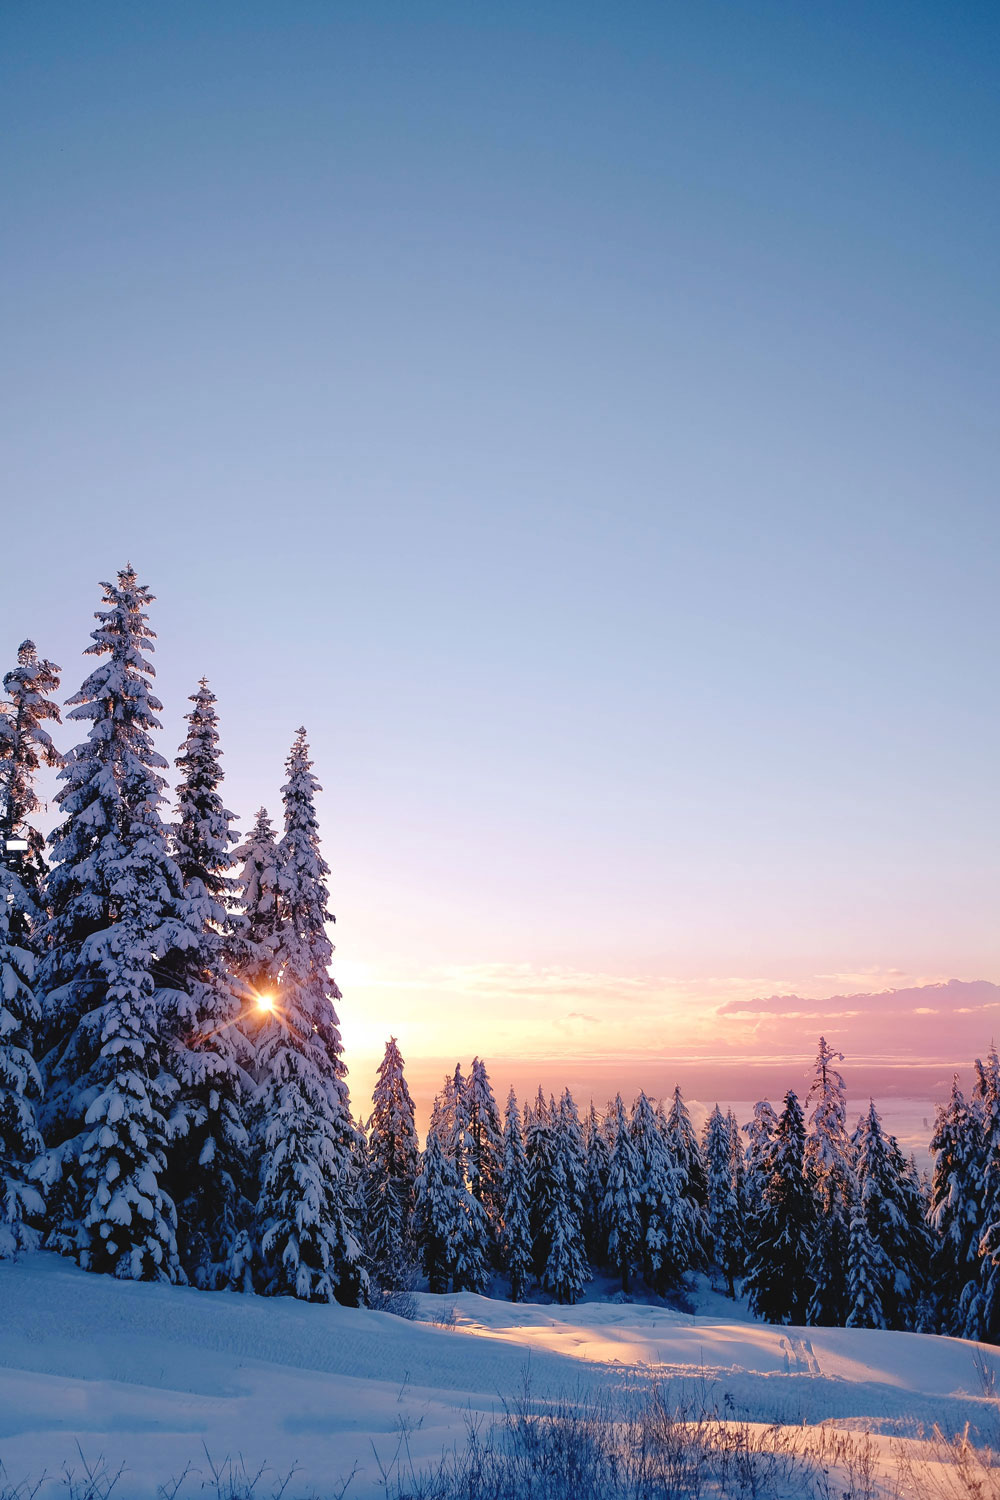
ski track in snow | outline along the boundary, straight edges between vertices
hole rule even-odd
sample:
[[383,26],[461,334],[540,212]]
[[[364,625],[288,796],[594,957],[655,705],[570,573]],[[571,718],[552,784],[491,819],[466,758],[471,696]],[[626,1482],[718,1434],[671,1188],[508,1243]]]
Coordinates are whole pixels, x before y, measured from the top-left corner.
[[663,1381],[680,1399],[706,1400],[731,1416],[794,1425],[830,1421],[883,1433],[914,1433],[919,1424],[992,1430],[996,1407],[982,1396],[977,1354],[1000,1373],[1000,1352],[958,1340],[865,1330],[785,1328],[686,1314],[640,1304],[518,1305],[469,1294],[417,1298],[420,1321],[408,1322],[383,1313],[113,1281],[81,1272],[54,1256],[37,1255],[16,1266],[0,1265],[0,1458],[9,1481],[45,1472],[56,1477],[38,1499],[65,1493],[63,1466],[79,1470],[80,1454],[128,1469],[117,1493],[132,1500],[152,1500],[159,1485],[191,1463],[201,1471],[180,1494],[201,1494],[206,1445],[216,1463],[241,1455],[250,1470],[266,1462],[275,1475],[301,1465],[290,1493],[309,1495],[359,1467],[347,1500],[366,1500],[379,1492],[378,1466],[403,1451],[418,1466],[463,1443],[469,1418],[490,1417],[529,1380],[533,1398],[583,1399],[647,1377]]

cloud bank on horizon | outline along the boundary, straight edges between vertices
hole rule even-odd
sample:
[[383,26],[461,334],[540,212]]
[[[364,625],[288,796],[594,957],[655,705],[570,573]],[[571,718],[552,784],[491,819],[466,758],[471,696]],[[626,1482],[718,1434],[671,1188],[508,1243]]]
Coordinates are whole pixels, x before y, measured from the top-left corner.
[[438,1073],[451,1061],[478,1053],[494,1061],[498,1074],[524,1088],[535,1073],[547,1089],[567,1082],[584,1091],[661,1091],[677,1081],[701,1094],[741,1098],[806,1085],[819,1033],[825,1034],[847,1057],[845,1068],[853,1092],[935,1097],[1000,1035],[1000,985],[986,980],[931,980],[896,974],[904,983],[862,991],[851,986],[864,976],[821,976],[843,985],[836,993],[770,988],[753,980],[725,978],[686,981],[650,975],[619,976],[554,967],[487,964],[443,967],[414,978],[392,980],[356,973],[343,1007],[345,1035],[361,1088],[381,1047],[381,1017],[390,1013],[419,1090],[439,1083]]

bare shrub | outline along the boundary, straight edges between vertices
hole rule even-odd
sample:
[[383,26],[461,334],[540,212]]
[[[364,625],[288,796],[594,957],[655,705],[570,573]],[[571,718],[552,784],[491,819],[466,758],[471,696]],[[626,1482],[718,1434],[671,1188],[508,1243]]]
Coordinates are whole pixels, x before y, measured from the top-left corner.
[[465,1450],[445,1455],[436,1467],[419,1472],[398,1463],[382,1479],[388,1500],[880,1500],[900,1494],[894,1480],[881,1472],[876,1446],[869,1437],[822,1428],[798,1429],[727,1419],[707,1407],[675,1405],[661,1386],[637,1386],[596,1401],[564,1399],[554,1403],[534,1401],[527,1385],[518,1397],[504,1404],[501,1419],[488,1429],[480,1422],[470,1424]]
[[370,1306],[376,1310],[386,1312],[413,1322],[418,1315],[418,1304],[412,1290],[401,1288],[388,1290],[378,1288],[372,1295]]
[[[379,1466],[384,1500],[1000,1500],[1000,1456],[993,1447],[978,1444],[968,1428],[955,1437],[935,1428],[930,1434],[880,1447],[870,1433],[845,1430],[831,1424],[793,1427],[726,1416],[703,1399],[673,1401],[670,1388],[638,1380],[595,1399],[580,1390],[559,1400],[535,1399],[528,1381],[491,1424],[481,1417],[469,1419],[465,1443],[430,1467],[418,1468],[411,1457],[409,1438],[422,1421],[399,1417],[394,1454]],[[206,1449],[204,1462],[159,1487],[157,1500],[176,1500],[197,1494],[207,1500],[305,1500],[293,1486],[296,1466],[283,1475],[264,1465],[248,1467],[240,1456],[217,1462]],[[61,1479],[12,1482],[0,1463],[0,1500],[34,1500],[45,1484],[57,1484],[67,1500],[126,1500],[129,1486],[124,1468],[86,1459],[81,1449],[79,1467],[65,1469]],[[354,1471],[312,1491],[312,1500],[344,1500],[356,1477]]]
[[958,1435],[947,1436],[936,1426],[930,1437],[922,1442],[896,1446],[897,1468],[910,1493],[921,1496],[921,1500],[1000,1500],[1000,1456],[994,1448],[977,1446],[971,1441],[968,1428]]

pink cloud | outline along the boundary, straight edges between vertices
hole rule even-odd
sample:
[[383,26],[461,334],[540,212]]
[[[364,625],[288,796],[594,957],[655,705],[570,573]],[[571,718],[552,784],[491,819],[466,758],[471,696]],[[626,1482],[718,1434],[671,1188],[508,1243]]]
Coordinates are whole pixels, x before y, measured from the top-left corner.
[[718,1015],[748,1016],[757,1015],[827,1019],[837,1017],[913,1014],[917,1015],[968,1014],[1000,1009],[1000,986],[985,980],[969,981],[951,980],[941,983],[865,994],[839,995],[822,999],[806,999],[796,995],[778,995],[729,1001],[718,1008]]

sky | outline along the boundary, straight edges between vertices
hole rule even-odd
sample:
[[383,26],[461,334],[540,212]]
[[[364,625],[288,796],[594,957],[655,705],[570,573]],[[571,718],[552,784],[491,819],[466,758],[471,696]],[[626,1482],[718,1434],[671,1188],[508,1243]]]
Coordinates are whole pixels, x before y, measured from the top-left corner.
[[675,1077],[743,1099],[772,1066],[797,1084],[823,1026],[856,1064],[856,1082],[906,1094],[944,1086],[952,1067],[989,1043],[1000,970],[997,774],[998,147],[1000,14],[994,4],[520,3],[69,3],[0,10],[0,295],[5,557],[0,648],[9,662],[25,634],[64,667],[66,694],[78,687],[100,582],[130,559],[153,591],[165,755],[180,742],[187,696],[206,673],[220,701],[229,801],[245,829],[261,802],[274,812],[291,734],[306,724],[321,782],[347,1057],[360,1090],[390,1032],[422,1081],[456,1056],[494,1059],[498,1079],[617,1077],[658,1090]]

